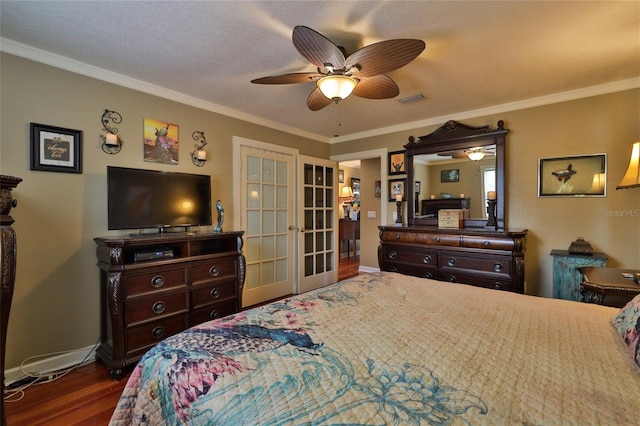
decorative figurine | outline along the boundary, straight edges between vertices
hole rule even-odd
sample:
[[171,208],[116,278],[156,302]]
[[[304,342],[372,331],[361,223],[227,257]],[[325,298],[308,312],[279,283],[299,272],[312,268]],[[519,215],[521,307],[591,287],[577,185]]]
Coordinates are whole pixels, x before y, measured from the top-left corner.
[[224,209],[221,204],[219,199],[216,202],[216,209],[218,213],[217,218],[217,224],[214,229],[214,232],[222,232],[223,230],[224,214]]

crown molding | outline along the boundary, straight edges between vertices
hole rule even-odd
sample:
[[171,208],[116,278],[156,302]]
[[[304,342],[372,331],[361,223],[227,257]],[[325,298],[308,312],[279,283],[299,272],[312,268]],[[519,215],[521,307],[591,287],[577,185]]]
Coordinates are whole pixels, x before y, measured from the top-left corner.
[[0,37],[0,51],[72,72],[191,106],[266,127],[325,143],[338,143],[382,135],[441,124],[455,116],[457,120],[464,120],[482,116],[497,114],[606,94],[640,88],[640,77],[633,78],[549,95],[472,110],[435,117],[338,137],[329,138],[275,122],[187,95],[117,73],[112,72],[91,65],[7,39]]
[[330,138],[322,136],[278,123],[259,117],[180,93],[169,89],[113,72],[62,56],[4,38],[0,38],[0,51],[85,76],[174,101],[180,103],[266,127],[329,144]]
[[455,116],[458,121],[489,115],[493,115],[508,112],[569,101],[628,90],[635,89],[640,87],[640,77],[634,78],[568,91],[519,101],[496,105],[495,106],[446,115],[408,123],[376,129],[370,131],[351,134],[331,139],[331,143],[337,143],[377,136],[435,125],[440,125]]

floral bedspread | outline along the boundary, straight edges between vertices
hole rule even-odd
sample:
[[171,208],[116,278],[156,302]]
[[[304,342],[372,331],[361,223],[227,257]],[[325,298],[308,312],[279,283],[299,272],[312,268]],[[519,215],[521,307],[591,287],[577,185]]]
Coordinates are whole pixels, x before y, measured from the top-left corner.
[[634,424],[640,420],[640,372],[628,359],[609,322],[615,308],[526,296],[381,272],[366,274],[321,289],[194,327],[165,340],[147,353],[133,371],[111,420],[112,425],[137,424],[160,425],[272,425],[329,424],[333,425],[506,424]]

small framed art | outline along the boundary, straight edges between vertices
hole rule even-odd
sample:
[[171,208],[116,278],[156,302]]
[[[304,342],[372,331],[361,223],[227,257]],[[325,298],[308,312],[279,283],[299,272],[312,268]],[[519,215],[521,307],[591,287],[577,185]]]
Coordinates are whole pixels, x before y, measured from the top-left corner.
[[338,172],[338,182],[340,183],[344,183],[344,171],[343,169],[339,169]]
[[31,162],[30,169],[44,171],[74,173],[82,173],[82,131],[58,127],[35,123],[30,123],[31,145]]
[[388,175],[406,174],[406,151],[397,151],[393,152],[388,152]]
[[459,169],[449,169],[445,170],[441,170],[441,183],[455,182],[459,182]]
[[389,187],[389,201],[391,202],[396,201],[396,197],[398,194],[402,195],[402,200],[406,202],[406,196],[407,178],[402,179],[391,179],[388,181]]
[[538,170],[538,197],[606,197],[606,179],[607,175],[606,160],[607,154],[594,154],[589,155],[562,157],[539,159]]

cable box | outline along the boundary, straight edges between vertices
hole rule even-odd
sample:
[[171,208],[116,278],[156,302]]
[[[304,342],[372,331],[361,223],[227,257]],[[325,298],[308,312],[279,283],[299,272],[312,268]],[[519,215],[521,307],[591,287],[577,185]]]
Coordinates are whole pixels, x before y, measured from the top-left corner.
[[149,250],[137,252],[134,253],[134,262],[162,259],[173,258],[174,254],[173,249],[158,249],[154,250]]

